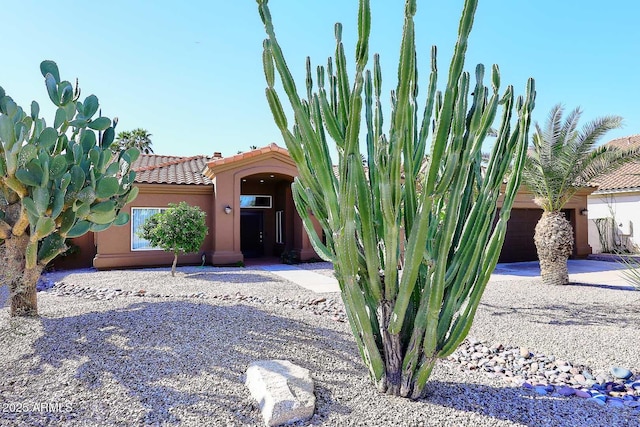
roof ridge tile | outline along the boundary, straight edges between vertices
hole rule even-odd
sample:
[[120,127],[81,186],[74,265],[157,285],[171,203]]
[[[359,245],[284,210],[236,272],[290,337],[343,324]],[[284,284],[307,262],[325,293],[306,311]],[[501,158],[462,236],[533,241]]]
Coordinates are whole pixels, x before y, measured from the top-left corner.
[[190,161],[195,159],[202,158],[207,159],[206,156],[200,155],[190,156],[186,157],[178,156],[172,156],[156,155],[159,157],[174,157],[174,160],[168,161],[161,163],[142,167],[133,169],[135,172],[139,172],[148,171],[174,165],[176,165]]

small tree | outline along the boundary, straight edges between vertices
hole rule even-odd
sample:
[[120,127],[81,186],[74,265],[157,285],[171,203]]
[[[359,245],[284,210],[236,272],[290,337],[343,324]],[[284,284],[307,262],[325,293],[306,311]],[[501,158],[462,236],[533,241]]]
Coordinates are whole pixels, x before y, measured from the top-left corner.
[[106,117],[94,117],[99,109],[98,97],[91,95],[79,102],[80,89],[69,82],[61,80],[57,65],[51,61],[43,61],[40,66],[50,100],[57,106],[54,120],[48,124],[39,115],[39,105],[34,100],[28,114],[0,89],[0,283],[9,285],[11,294],[11,316],[37,316],[37,302],[36,285],[42,271],[50,261],[66,250],[65,239],[81,236],[89,231],[98,232],[115,225],[125,225],[130,216],[120,210],[137,196],[138,189],[132,186],[136,175],[130,168],[140,153],[134,148],[113,154],[110,149],[115,133],[115,122]]
[[137,235],[149,241],[152,246],[161,248],[165,251],[174,253],[171,274],[175,276],[178,255],[182,253],[194,253],[200,250],[208,231],[205,221],[206,214],[197,206],[191,206],[184,202],[177,204],[169,204],[169,208],[148,218]]

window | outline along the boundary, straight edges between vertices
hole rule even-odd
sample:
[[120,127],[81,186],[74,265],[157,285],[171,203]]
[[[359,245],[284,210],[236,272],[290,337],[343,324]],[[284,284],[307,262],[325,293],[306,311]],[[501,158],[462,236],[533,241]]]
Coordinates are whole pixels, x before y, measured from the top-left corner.
[[138,236],[137,233],[148,218],[157,213],[166,210],[166,208],[131,208],[131,251],[140,250],[162,250],[159,248],[152,247],[148,241]]
[[283,244],[284,242],[283,231],[283,215],[284,211],[280,210],[281,211],[276,211],[275,216],[276,225],[275,236],[275,240],[277,244]]
[[272,197],[265,195],[240,195],[240,208],[272,208]]

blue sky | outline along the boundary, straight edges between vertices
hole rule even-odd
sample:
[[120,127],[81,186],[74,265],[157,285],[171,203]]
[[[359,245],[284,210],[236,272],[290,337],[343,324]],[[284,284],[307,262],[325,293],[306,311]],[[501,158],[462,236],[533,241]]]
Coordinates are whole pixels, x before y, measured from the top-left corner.
[[[79,79],[84,95],[97,94],[104,115],[119,117],[118,131],[142,127],[151,133],[155,153],[179,155],[209,154],[220,150],[225,156],[274,142],[284,146],[266,103],[261,58],[263,30],[254,0],[164,1],[115,0],[106,2],[23,0],[19,2],[4,2],[0,9],[3,17],[3,51],[0,69],[0,85],[24,108],[35,98],[50,121],[53,115],[38,65],[44,58],[58,62],[63,80]],[[607,139],[640,133],[640,84],[637,79],[640,62],[640,32],[636,31],[640,8],[636,0],[610,0],[605,3],[588,0],[480,0],[465,69],[473,71],[477,62],[500,65],[503,88],[512,83],[517,93],[523,93],[528,76],[535,77],[538,95],[534,119],[543,123],[552,105],[562,102],[569,110],[579,105],[584,111],[582,122],[612,113],[624,117],[625,127],[610,133]],[[305,57],[310,55],[314,64],[324,64],[334,48],[333,24],[343,22],[347,55],[353,58],[358,0],[270,0],[277,34],[293,71],[302,83]],[[444,81],[455,38],[463,0],[418,0],[417,33],[421,76],[425,78],[429,68],[430,45],[438,45],[440,81]],[[381,53],[386,94],[394,87],[404,2],[400,0],[371,0],[373,14],[371,52]]]

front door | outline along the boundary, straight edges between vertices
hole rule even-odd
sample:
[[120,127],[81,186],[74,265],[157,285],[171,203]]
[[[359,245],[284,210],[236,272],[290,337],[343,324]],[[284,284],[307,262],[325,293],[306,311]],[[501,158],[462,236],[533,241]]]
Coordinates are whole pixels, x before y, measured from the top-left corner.
[[264,256],[264,219],[262,211],[253,211],[241,210],[241,251],[245,258],[254,258]]

